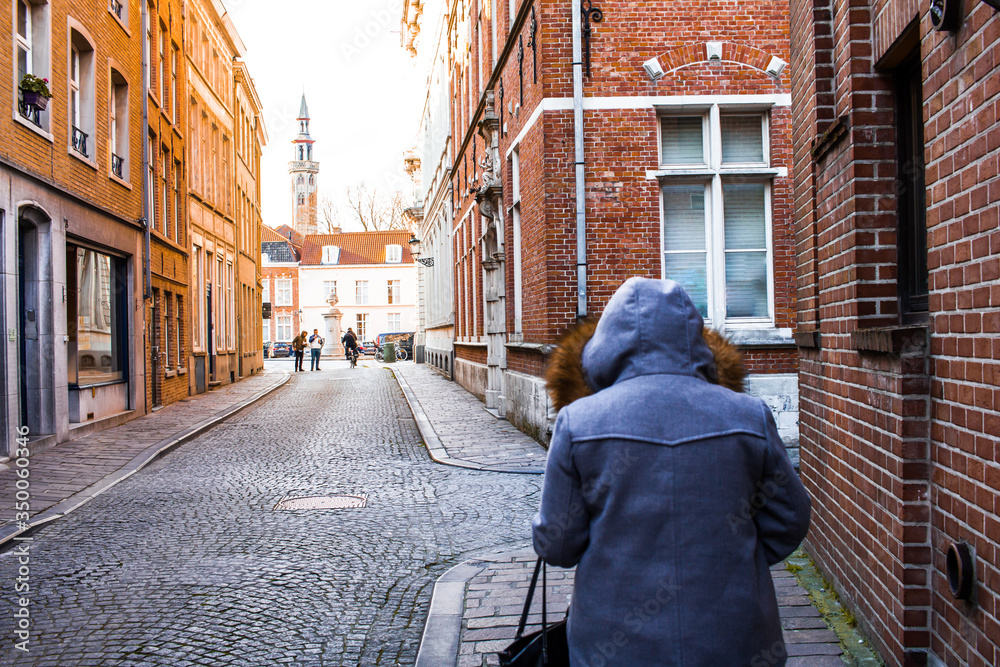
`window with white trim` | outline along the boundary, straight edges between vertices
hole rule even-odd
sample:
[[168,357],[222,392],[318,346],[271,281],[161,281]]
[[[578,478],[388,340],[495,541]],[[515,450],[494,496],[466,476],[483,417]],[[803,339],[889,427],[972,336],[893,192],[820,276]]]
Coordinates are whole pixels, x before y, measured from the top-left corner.
[[68,86],[70,109],[70,145],[76,154],[92,159],[95,153],[94,128],[94,107],[95,103],[94,88],[95,73],[94,68],[94,47],[77,30],[70,30],[70,56]]
[[714,105],[699,114],[686,113],[661,117],[661,154],[659,174],[663,209],[663,277],[675,280],[684,287],[707,322],[715,326],[768,325],[773,322],[773,284],[771,230],[771,184],[777,170],[770,168],[767,113],[756,111],[743,111]]
[[356,281],[356,305],[368,305],[368,281]]
[[339,260],[340,248],[336,246],[322,246],[322,264],[338,264]]
[[270,279],[262,279],[262,302],[266,303],[270,301]]
[[401,313],[387,313],[387,329],[389,332],[400,331],[402,327],[401,326]]
[[402,245],[386,245],[386,263],[400,263],[402,260]]
[[387,304],[397,304],[401,303],[401,280],[389,280],[387,285],[388,289],[387,300]]
[[111,74],[112,91],[109,100],[109,142],[111,151],[110,160],[110,170],[113,175],[125,181],[129,181],[129,113],[128,86],[126,81],[119,71],[112,69]]
[[366,337],[367,313],[358,313],[356,317],[356,322],[355,331],[358,341],[363,341]]
[[331,294],[336,296],[337,292],[337,281],[323,281],[323,290],[324,300],[328,299]]
[[276,336],[276,340],[280,342],[289,342],[293,339],[292,332],[292,315],[280,315],[277,317]]
[[275,306],[292,306],[292,279],[275,279]]
[[[50,4],[44,0],[16,0],[14,41],[16,45],[15,78],[13,88],[19,116],[39,128],[47,131],[49,126],[49,116],[51,105],[46,109],[27,105],[19,85],[27,73],[46,80],[50,77]],[[50,92],[53,87],[49,84]]]

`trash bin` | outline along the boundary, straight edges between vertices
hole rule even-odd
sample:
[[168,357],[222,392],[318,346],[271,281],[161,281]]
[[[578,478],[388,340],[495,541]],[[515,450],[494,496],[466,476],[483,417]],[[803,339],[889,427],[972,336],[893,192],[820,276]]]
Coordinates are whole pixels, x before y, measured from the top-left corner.
[[394,363],[396,359],[395,356],[395,346],[394,342],[385,342],[383,345],[383,361],[386,363]]

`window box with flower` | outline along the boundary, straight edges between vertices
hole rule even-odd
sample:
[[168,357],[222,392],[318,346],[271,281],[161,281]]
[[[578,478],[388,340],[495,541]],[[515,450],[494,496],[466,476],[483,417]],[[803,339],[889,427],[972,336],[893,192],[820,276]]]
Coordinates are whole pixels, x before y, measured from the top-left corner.
[[49,100],[52,96],[48,86],[48,79],[37,77],[31,74],[25,74],[20,81],[19,88],[22,94],[23,103],[28,106],[38,110],[44,110],[47,106]]

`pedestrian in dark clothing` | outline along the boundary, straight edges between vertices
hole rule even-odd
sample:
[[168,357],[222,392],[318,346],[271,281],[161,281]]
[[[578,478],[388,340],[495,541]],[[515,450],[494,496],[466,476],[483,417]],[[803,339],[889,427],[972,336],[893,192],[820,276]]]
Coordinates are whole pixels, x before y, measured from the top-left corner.
[[311,370],[320,370],[320,356],[322,348],[325,342],[323,338],[318,334],[318,329],[314,329],[313,334],[308,337],[308,344],[311,354]]
[[347,331],[342,338],[345,349],[345,358],[349,359],[349,355],[354,354],[358,348],[358,343],[357,336],[349,326]]
[[294,338],[292,342],[292,347],[295,357],[295,366],[294,371],[298,372],[303,370],[304,352],[305,348],[308,346],[307,333],[304,329],[300,335]]
[[787,455],[769,408],[759,399],[740,393],[745,373],[738,352],[716,332],[703,329],[703,319],[685,291],[672,281],[632,278],[618,289],[597,324],[587,323],[570,332],[559,344],[547,373],[548,389],[559,412],[550,444],[540,509],[533,522],[534,550],[551,565],[577,567],[567,630],[572,666],[682,666],[785,665],[786,655],[770,568],[791,554],[807,533],[811,503]]

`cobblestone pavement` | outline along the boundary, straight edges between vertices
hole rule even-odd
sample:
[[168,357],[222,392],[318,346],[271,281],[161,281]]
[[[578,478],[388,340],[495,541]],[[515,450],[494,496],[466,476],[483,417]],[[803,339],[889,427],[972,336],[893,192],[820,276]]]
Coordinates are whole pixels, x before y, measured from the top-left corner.
[[[439,465],[429,460],[399,387],[388,370],[349,367],[336,360],[319,372],[294,374],[289,384],[113,487],[66,517],[40,528],[29,542],[12,542],[0,558],[0,664],[70,667],[81,665],[168,665],[172,667],[228,665],[413,665],[436,578],[459,561],[523,543],[539,496],[541,476],[490,473]],[[331,494],[367,494],[366,508],[323,510],[275,510],[283,498]],[[27,576],[31,633],[27,655],[14,648],[15,579]],[[19,553],[27,548],[30,560],[19,574]]]
[[444,463],[465,464],[484,470],[506,471],[543,472],[547,451],[533,439],[516,428],[506,420],[498,419],[486,411],[483,403],[457,383],[450,381],[426,365],[403,362],[394,364],[393,371],[401,376],[405,384],[411,387],[419,405],[414,406],[414,412],[421,410],[426,414],[445,454],[439,456],[434,450],[433,437],[425,438],[433,456]]
[[[96,491],[94,484],[113,482],[116,473],[125,476],[164,448],[168,448],[189,433],[203,428],[221,414],[234,410],[284,382],[288,374],[276,369],[267,369],[264,373],[246,378],[237,383],[219,388],[211,392],[183,400],[119,426],[96,432],[33,455],[30,460],[30,507],[33,517],[38,517],[58,505],[64,510],[80,501],[64,501],[87,490]],[[0,542],[16,533],[14,500],[16,491],[17,467],[10,462],[0,465]]]
[[[499,665],[496,652],[507,646],[514,638],[536,558],[532,550],[527,548],[468,561],[475,573],[465,583],[465,595],[457,662],[459,667],[477,667]],[[846,662],[837,635],[829,629],[803,589],[783,564],[772,569],[787,649],[788,667],[843,667]],[[564,618],[572,592],[574,571],[550,567],[547,573],[548,623]],[[533,598],[526,632],[537,630],[541,622],[541,593],[539,589]],[[762,656],[761,664],[775,664],[775,660]]]

